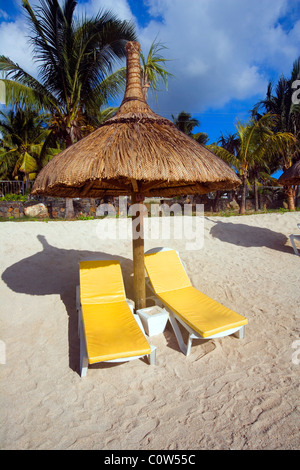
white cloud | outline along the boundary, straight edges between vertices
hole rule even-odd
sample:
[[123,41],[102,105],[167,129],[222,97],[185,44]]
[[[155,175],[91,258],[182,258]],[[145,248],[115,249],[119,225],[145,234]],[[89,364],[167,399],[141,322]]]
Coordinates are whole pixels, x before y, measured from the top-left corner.
[[[38,74],[38,65],[34,62],[32,49],[28,39],[28,26],[25,13],[19,3],[15,5],[18,7],[20,14],[15,21],[11,21],[7,12],[0,9],[0,54],[8,57],[22,67],[26,71],[36,77]],[[128,5],[127,0],[115,0],[112,4],[111,0],[90,0],[86,2],[78,4],[74,13],[80,17],[85,14],[89,17],[95,16],[101,10],[109,10],[117,14],[120,19],[135,20]],[[33,8],[41,3],[39,0],[30,0],[30,4]]]
[[89,0],[78,5],[76,9],[76,14],[86,14],[91,17],[96,15],[102,10],[107,11],[111,11],[117,15],[121,19],[126,20],[130,20],[134,19],[134,18],[128,3],[127,0],[113,0],[115,1],[107,0]]
[[288,0],[254,0],[250,2],[238,0],[158,0],[145,0],[150,10],[157,17],[162,17],[162,21],[152,20],[141,33],[141,44],[146,46],[158,34],[159,40],[169,47],[168,58],[175,59],[168,63],[168,68],[178,79],[169,81],[169,93],[159,95],[159,109],[165,113],[175,113],[183,109],[193,113],[202,111],[208,107],[220,107],[232,99],[246,99],[259,94],[264,95],[269,77],[267,69],[279,73],[289,73],[293,62],[299,53],[300,33],[300,25],[298,21],[288,33],[277,22],[291,5]]
[[9,21],[0,23],[0,54],[8,57],[23,68],[26,71],[34,75],[37,75],[37,67],[33,60],[31,47],[28,42],[28,34],[26,24],[23,18],[18,18],[15,22]]
[[[255,103],[258,96],[263,96],[272,70],[277,77],[282,73],[289,74],[293,62],[299,54],[300,32],[300,20],[296,21],[290,28],[284,28],[278,20],[296,5],[298,0],[233,0],[144,0],[143,4],[153,16],[149,24],[145,27],[138,26],[139,38],[143,51],[147,52],[150,45],[156,37],[169,48],[164,52],[167,58],[172,60],[167,63],[168,70],[176,77],[169,80],[169,92],[159,94],[159,113],[169,116],[184,109],[192,113],[202,112],[208,108],[220,108],[233,99],[241,100],[253,98]],[[35,74],[36,68],[33,62],[26,38],[26,30],[24,17],[18,17],[15,22],[5,20],[2,15],[0,26],[0,53],[8,56],[30,72]],[[94,16],[101,9],[110,9],[123,19],[134,19],[133,13],[130,8],[130,0],[88,0],[79,4],[75,11],[80,14],[84,12],[89,16]],[[141,8],[142,0],[138,0],[138,7]]]

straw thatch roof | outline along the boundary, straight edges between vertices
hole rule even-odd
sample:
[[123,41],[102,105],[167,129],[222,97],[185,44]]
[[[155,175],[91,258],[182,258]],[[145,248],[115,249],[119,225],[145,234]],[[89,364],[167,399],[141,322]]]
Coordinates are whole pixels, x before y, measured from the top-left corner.
[[139,43],[129,42],[127,46],[127,80],[125,96],[117,114],[92,133],[54,157],[40,172],[35,182],[32,193],[69,197],[89,197],[96,198],[105,195],[122,195],[138,192],[146,196],[168,196],[206,193],[219,189],[231,189],[239,185],[240,181],[231,168],[206,148],[177,129],[172,122],[154,113],[144,100],[141,87],[139,52]]
[[295,185],[299,185],[300,183],[300,160],[299,160],[283,173],[278,180],[279,184],[286,186]]

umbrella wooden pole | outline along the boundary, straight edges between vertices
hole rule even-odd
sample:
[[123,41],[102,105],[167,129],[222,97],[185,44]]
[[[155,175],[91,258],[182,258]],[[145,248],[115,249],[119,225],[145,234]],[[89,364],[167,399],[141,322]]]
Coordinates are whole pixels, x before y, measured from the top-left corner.
[[[144,255],[144,236],[143,213],[144,208],[143,204],[138,196],[138,193],[132,193],[132,198],[131,196],[132,203],[137,205],[136,215],[133,215],[132,222],[133,255],[133,263],[134,285],[134,293],[135,309],[140,309],[146,307],[146,297],[145,278]],[[139,236],[137,239],[137,232]]]

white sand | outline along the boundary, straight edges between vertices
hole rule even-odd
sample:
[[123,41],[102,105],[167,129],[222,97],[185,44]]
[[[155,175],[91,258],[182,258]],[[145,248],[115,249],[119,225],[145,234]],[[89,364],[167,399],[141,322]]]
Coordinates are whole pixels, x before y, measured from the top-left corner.
[[75,301],[75,288],[78,282],[78,261],[86,259],[96,259],[104,254],[121,260],[128,297],[132,297],[132,257],[130,240],[99,240],[96,230],[100,221],[54,222],[9,222],[0,224],[1,267],[0,295],[1,301],[1,356],[1,402],[0,449],[158,449],[299,449],[299,399],[300,345],[299,338],[300,286],[300,258],[294,254],[287,236],[298,231],[299,213],[287,213],[225,218],[209,217],[205,219],[205,240],[203,248],[197,251],[188,251],[184,240],[146,241],[146,249],[164,244],[179,250],[193,284],[203,292],[247,317],[249,321],[244,340],[228,337],[216,340],[194,341],[190,356],[186,357],[179,351],[173,332],[168,325],[163,334],[150,338],[150,342],[157,346],[157,366],[150,366],[143,359],[116,365],[95,365],[89,368],[86,378],[78,375],[79,347]]

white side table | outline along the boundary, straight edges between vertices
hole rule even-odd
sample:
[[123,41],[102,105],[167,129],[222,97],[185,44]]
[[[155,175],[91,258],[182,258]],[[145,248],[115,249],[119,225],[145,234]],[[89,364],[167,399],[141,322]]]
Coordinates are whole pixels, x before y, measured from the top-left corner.
[[139,316],[143,325],[144,329],[148,336],[153,336],[161,333],[164,331],[169,315],[166,309],[160,307],[156,305],[138,310],[136,312]]

